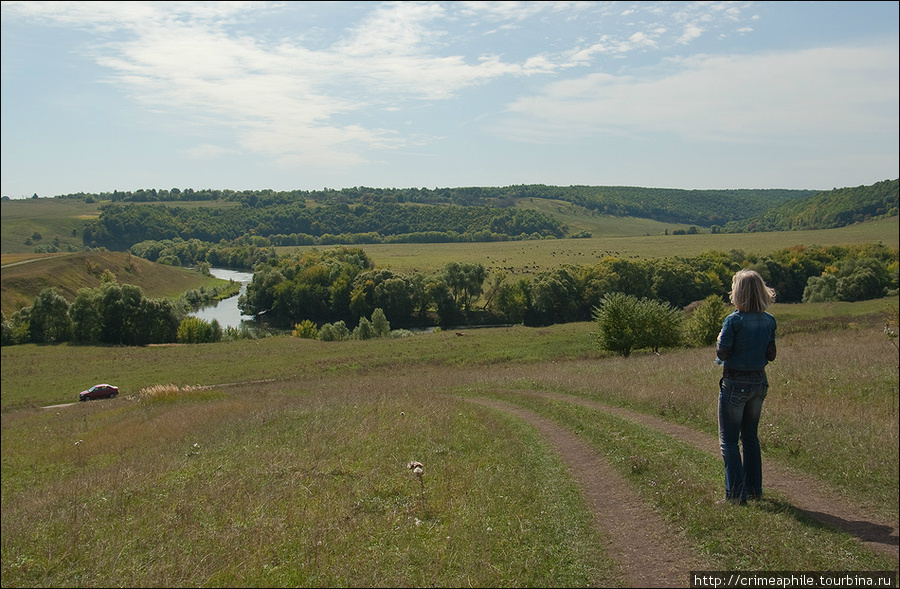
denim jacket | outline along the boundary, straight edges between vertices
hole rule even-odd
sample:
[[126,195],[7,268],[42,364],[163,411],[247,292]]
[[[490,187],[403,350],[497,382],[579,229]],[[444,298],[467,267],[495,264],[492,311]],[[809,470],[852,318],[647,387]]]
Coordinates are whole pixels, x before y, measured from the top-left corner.
[[770,313],[747,313],[736,311],[726,317],[717,341],[716,353],[718,358],[723,361],[726,370],[754,371],[763,370],[768,362],[775,359],[776,351],[774,335],[776,328],[775,318]]

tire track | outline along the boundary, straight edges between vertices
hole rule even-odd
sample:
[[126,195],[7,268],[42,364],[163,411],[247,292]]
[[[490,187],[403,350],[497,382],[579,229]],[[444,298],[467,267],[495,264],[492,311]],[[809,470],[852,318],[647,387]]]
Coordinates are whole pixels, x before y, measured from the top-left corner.
[[594,523],[606,539],[609,553],[618,565],[627,587],[680,587],[685,585],[691,570],[701,570],[705,568],[697,555],[682,542],[677,532],[665,522],[631,489],[630,484],[613,469],[599,452],[574,434],[557,425],[552,421],[520,407],[500,401],[465,397],[467,401],[514,415],[536,428],[560,456],[581,488],[594,517]]
[[[785,495],[795,509],[828,526],[851,534],[871,549],[900,559],[900,539],[898,522],[889,522],[867,513],[828,488],[820,481],[810,476],[790,470],[763,457],[764,488],[777,491]],[[617,416],[661,432],[721,459],[718,439],[687,427],[669,422],[654,416],[570,395],[526,390],[507,390],[508,393],[535,396],[582,406]]]

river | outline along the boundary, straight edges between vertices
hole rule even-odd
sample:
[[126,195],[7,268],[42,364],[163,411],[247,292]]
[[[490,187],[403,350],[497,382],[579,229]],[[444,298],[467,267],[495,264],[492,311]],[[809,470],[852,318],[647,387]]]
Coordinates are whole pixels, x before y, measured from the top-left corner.
[[245,292],[248,283],[252,280],[253,274],[249,272],[220,268],[210,268],[210,274],[217,278],[239,282],[241,286],[239,294],[223,300],[202,307],[191,314],[207,321],[217,320],[222,328],[233,327],[237,329],[241,327],[242,322],[253,324],[252,316],[242,315],[238,307],[238,297]]

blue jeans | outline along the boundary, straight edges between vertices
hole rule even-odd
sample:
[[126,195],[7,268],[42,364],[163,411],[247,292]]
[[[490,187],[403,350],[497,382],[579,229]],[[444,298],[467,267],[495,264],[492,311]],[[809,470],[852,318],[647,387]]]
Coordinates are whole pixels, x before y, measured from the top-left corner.
[[[768,382],[764,371],[729,376],[726,374],[720,381],[718,412],[720,444],[725,467],[725,485],[726,499],[734,501],[745,501],[748,497],[759,498],[762,494],[762,479],[761,456],[758,429],[763,402],[767,394]],[[739,441],[742,445],[743,455],[742,459]]]

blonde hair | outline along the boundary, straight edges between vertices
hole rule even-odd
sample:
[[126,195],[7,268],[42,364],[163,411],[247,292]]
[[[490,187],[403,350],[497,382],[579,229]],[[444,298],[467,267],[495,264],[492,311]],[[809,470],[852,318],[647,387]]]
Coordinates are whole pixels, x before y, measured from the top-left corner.
[[734,275],[732,282],[732,289],[730,293],[730,301],[739,311],[751,313],[762,313],[775,301],[775,290],[766,285],[764,280],[758,272],[751,270],[741,270]]

